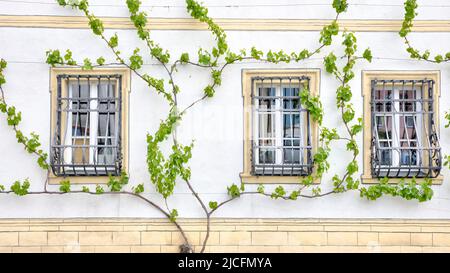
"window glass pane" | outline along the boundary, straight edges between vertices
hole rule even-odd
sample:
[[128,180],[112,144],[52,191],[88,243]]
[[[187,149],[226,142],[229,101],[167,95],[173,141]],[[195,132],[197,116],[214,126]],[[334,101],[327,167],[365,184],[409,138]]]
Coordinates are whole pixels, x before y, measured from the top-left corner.
[[300,108],[299,87],[293,88],[283,88],[283,96],[288,98],[283,98],[283,108],[285,112],[283,115],[283,146],[284,144],[283,153],[283,163],[288,164],[300,164],[300,149],[298,148],[300,145],[300,114],[301,106]]
[[376,116],[376,120],[378,135],[379,140],[392,139],[392,116]]
[[400,110],[402,112],[412,112],[417,110],[415,110],[416,106],[415,97],[416,92],[412,90],[399,90]]
[[284,148],[284,163],[291,164],[296,164],[300,163],[300,150],[301,149],[292,147],[293,148]]
[[114,162],[114,158],[113,153],[114,149],[111,147],[105,147],[105,145],[109,145],[109,146],[113,145],[113,139],[111,138],[98,138],[98,144],[99,146],[97,152],[98,153],[97,157],[98,163],[103,164],[113,164]]
[[89,150],[88,146],[89,144],[89,139],[83,138],[76,138],[78,139],[73,139],[72,145],[76,146],[73,148],[72,157],[72,163],[75,164],[85,164],[89,163]]
[[99,113],[98,132],[98,136],[106,137],[107,136],[114,136],[115,128],[115,112],[114,114],[115,106],[115,84],[112,83],[108,85],[108,81],[103,81],[99,86],[98,96],[99,100],[98,104],[99,106]]
[[264,148],[260,148],[259,153],[259,162],[262,164],[275,164],[275,150],[273,149]]
[[413,140],[417,139],[417,134],[415,126],[415,117],[411,116],[404,116],[402,115],[399,117],[400,121],[399,123],[400,127],[400,137],[403,141],[403,139],[407,140],[408,139]]
[[299,109],[300,100],[299,93],[299,88],[283,88],[283,96],[287,97],[291,97],[289,98],[284,98],[283,101],[283,108],[288,110],[289,109],[295,109],[293,110]]
[[89,131],[90,127],[89,122],[89,114],[86,112],[89,108],[89,97],[90,99],[89,88],[87,83],[80,83],[79,87],[77,83],[73,83],[71,87],[72,92],[72,96],[71,98],[72,104],[71,108],[72,112],[72,136],[85,136],[85,137],[89,136]]
[[284,136],[285,138],[289,138],[293,137],[292,118],[291,120],[292,115],[290,114],[284,114],[283,117],[284,117],[283,128]]
[[274,118],[274,114],[260,113],[259,116],[259,138],[262,139],[272,138],[275,137],[275,133],[273,124]]
[[103,82],[97,87],[99,88],[98,93],[99,102],[99,106],[98,106],[100,111],[110,110],[114,110],[115,108],[115,84],[110,84],[108,88],[108,86],[107,82]]
[[300,114],[294,114],[292,115],[293,123],[293,137],[296,138],[300,138]]
[[[383,165],[391,165],[392,163],[392,150],[388,149],[380,149],[380,164]],[[382,141],[384,142],[380,142],[380,147],[389,147],[391,146],[391,142],[387,141]]]
[[375,111],[378,112],[391,112],[392,110],[392,92],[391,90],[387,90],[381,89],[383,90],[375,90],[374,98],[375,100]]
[[385,99],[384,106],[384,111],[387,112],[392,112],[392,95],[393,95],[391,90],[385,90],[384,93],[384,101]]
[[269,98],[276,96],[276,89],[271,87],[262,87],[258,88],[259,92],[258,96],[263,97],[259,99],[259,109],[275,109],[276,105],[275,100],[275,98]]
[[407,141],[402,141],[401,144],[402,149],[401,150],[401,157],[400,164],[403,165],[417,165],[417,150],[415,149],[406,149],[404,148],[412,147],[416,147],[416,142],[409,142],[409,146]]

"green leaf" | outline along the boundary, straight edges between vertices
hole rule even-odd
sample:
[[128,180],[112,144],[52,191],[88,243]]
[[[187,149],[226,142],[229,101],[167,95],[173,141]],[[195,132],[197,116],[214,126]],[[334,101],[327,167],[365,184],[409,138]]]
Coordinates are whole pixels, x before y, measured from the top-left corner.
[[363,128],[362,119],[363,118],[358,118],[358,124],[356,124],[352,126],[351,127],[350,132],[351,130],[351,135],[354,136],[360,132],[361,132]]
[[233,184],[229,187],[227,187],[228,194],[233,198],[239,197],[241,193],[239,187],[237,185]]
[[331,24],[324,27],[320,33],[320,37],[319,42],[326,46],[327,46],[331,45],[333,37],[339,33],[339,26],[336,21],[337,20],[333,20]]
[[102,186],[98,185],[96,185],[96,192],[97,194],[101,194],[104,193],[104,190]]
[[108,43],[110,47],[115,48],[118,46],[118,37],[116,32],[114,35],[110,37],[110,39]]
[[414,19],[417,14],[416,9],[418,6],[416,2],[416,0],[406,0],[404,4],[405,13],[404,18],[404,22],[403,20],[401,31],[400,29],[399,33],[401,37],[406,37],[411,31],[411,29],[413,25],[412,23]]
[[319,187],[314,187],[316,188],[312,188],[312,192],[313,196],[319,196],[321,193],[321,188]]
[[335,62],[337,58],[332,52],[324,58],[324,62],[325,68],[326,71],[331,74],[335,73],[336,70],[337,72],[337,67]]
[[348,171],[349,175],[351,175],[357,172],[358,170],[358,165],[357,161],[353,160],[355,161],[351,161],[347,166],[347,173]]
[[53,67],[57,65],[58,64],[64,64],[64,61],[59,50],[48,50],[46,53],[47,58],[46,59],[46,63],[52,66]]
[[271,195],[271,198],[276,199],[281,197],[285,197],[284,196],[286,193],[285,189],[281,185],[277,187],[276,187],[274,191]]
[[263,52],[258,50],[254,47],[252,47],[251,50],[251,56],[256,60],[260,60],[263,55]]
[[210,85],[209,85],[204,88],[204,92],[207,97],[213,97],[213,96],[215,92],[214,88]]
[[198,62],[203,65],[207,65],[205,66],[211,65],[211,54],[208,52],[207,52],[200,48],[198,52]]
[[91,70],[93,69],[92,62],[91,63],[90,59],[87,58],[83,60],[83,64],[82,69],[85,70]]
[[298,191],[292,191],[289,197],[289,199],[293,200],[297,200],[297,199],[300,194],[300,192]]
[[178,211],[176,209],[172,209],[171,213],[170,211],[170,216],[169,218],[171,222],[175,222],[177,217],[178,217]]
[[66,53],[64,56],[64,59],[68,65],[76,65],[76,63],[73,59],[72,56],[72,52],[68,49],[67,48]]
[[107,185],[110,189],[110,191],[114,192],[118,192],[122,190],[123,186],[127,185],[129,181],[129,178],[125,172],[122,172],[120,176],[119,177],[115,177],[110,175],[109,178]]
[[106,62],[105,61],[104,57],[100,57],[96,60],[98,65],[102,65]]
[[28,194],[28,190],[30,186],[30,183],[28,177],[27,180],[26,178],[22,184],[20,181],[15,181],[15,182],[11,187],[11,191],[13,191],[16,195],[20,196],[24,196],[24,195]]
[[189,56],[189,54],[187,53],[182,53],[181,57],[180,58],[180,62],[182,63],[186,63],[190,61]]
[[134,51],[132,56],[130,56],[130,67],[132,70],[136,70],[141,68],[143,64],[143,61],[142,56],[141,56],[138,54],[140,50],[139,48],[136,48]]
[[261,194],[264,194],[264,185],[260,184],[259,184],[257,188],[257,192]]
[[139,194],[143,192],[144,192],[144,185],[142,184],[138,184],[137,186],[132,188],[132,190],[135,194]]
[[209,207],[214,210],[215,209],[217,208],[218,204],[216,201],[210,201],[209,203]]
[[102,34],[104,30],[103,24],[101,20],[91,15],[92,16],[88,16],[89,21],[89,25],[95,35],[102,35]]
[[211,72],[211,75],[213,79],[214,83],[214,84],[219,85],[221,85],[222,80],[221,77],[221,71],[219,70],[214,70],[214,68]]
[[69,180],[62,180],[60,183],[59,191],[60,190],[62,192],[66,193],[70,192],[71,189],[71,185]]
[[320,126],[322,124],[323,116],[323,109],[321,101],[319,96],[312,96],[307,88],[304,88],[300,93],[300,99],[302,106],[306,109],[307,109],[313,120],[317,122]]
[[335,9],[338,14],[346,11],[348,6],[348,4],[346,0],[333,0],[333,1],[332,5],[334,9]]
[[372,58],[372,54],[370,48],[368,48],[364,51],[363,56],[363,58],[367,60],[369,62],[371,62],[373,57]]
[[436,63],[440,63],[444,60],[442,55],[436,55],[435,58]]
[[130,13],[135,13],[139,11],[139,9],[141,2],[138,0],[127,0],[126,3]]
[[4,70],[7,66],[7,63],[4,59],[0,59],[0,70]]

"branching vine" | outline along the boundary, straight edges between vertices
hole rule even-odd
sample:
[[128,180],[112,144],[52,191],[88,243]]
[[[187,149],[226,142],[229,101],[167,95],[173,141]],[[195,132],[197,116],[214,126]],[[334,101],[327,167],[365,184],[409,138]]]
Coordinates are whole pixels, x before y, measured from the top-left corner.
[[37,162],[40,167],[45,170],[49,170],[49,165],[47,164],[47,160],[48,154],[44,152],[41,148],[41,144],[38,136],[35,132],[30,133],[30,136],[26,136],[19,128],[19,125],[22,119],[21,112],[16,110],[15,106],[9,106],[6,100],[4,91],[2,86],[7,82],[3,73],[4,69],[7,67],[7,63],[4,59],[0,59],[0,111],[7,115],[7,121],[8,125],[12,128],[15,133],[16,138],[18,143],[22,144],[24,148],[28,153],[36,155],[38,157]]
[[418,15],[417,11],[418,5],[416,0],[406,0],[404,4],[405,13],[401,29],[399,32],[400,37],[402,37],[407,47],[407,51],[412,59],[421,60],[434,63],[439,63],[446,62],[450,61],[450,51],[444,54],[438,54],[431,56],[430,50],[421,51],[415,48],[412,44],[408,38],[408,36],[412,30],[414,18]]
[[[404,9],[405,11],[401,29],[399,32],[400,37],[402,37],[407,47],[406,50],[410,54],[410,58],[422,61],[439,64],[442,63],[446,63],[450,61],[450,51],[444,54],[437,54],[431,57],[431,51],[428,49],[422,51],[414,47],[408,38],[409,33],[412,32],[413,22],[418,13],[417,11],[418,5],[416,0],[406,0],[404,4]],[[447,123],[445,126],[447,129],[450,125],[450,112],[446,112],[444,116]],[[450,169],[450,155],[446,155],[444,158],[444,166],[448,166]]]
[[[105,194],[114,195],[119,194],[137,197],[158,210],[174,224],[180,232],[184,240],[181,251],[194,252],[183,229],[177,221],[178,211],[174,208],[170,208],[169,202],[178,181],[183,181],[201,207],[206,217],[206,234],[201,246],[200,253],[205,251],[210,233],[211,218],[217,210],[232,201],[244,195],[262,195],[273,199],[294,200],[301,198],[318,198],[333,194],[338,194],[357,189],[362,197],[373,201],[384,195],[399,196],[408,200],[415,199],[421,202],[432,199],[431,179],[419,184],[414,179],[394,185],[389,184],[387,179],[382,179],[379,184],[363,188],[356,177],[359,167],[356,159],[360,152],[357,142],[357,136],[363,129],[362,118],[357,118],[352,103],[352,93],[350,82],[354,77],[353,67],[358,60],[372,61],[372,53],[368,47],[361,55],[357,56],[357,39],[353,32],[342,32],[343,56],[337,57],[332,51],[324,57],[324,68],[339,84],[336,93],[336,105],[344,126],[345,136],[339,134],[337,128],[327,128],[322,125],[324,113],[320,97],[311,95],[306,87],[299,95],[302,106],[309,111],[312,119],[318,124],[320,144],[313,156],[314,173],[299,180],[298,188],[289,192],[281,185],[277,186],[273,192],[269,192],[260,184],[256,190],[247,191],[243,185],[233,184],[227,187],[228,198],[222,201],[205,201],[194,188],[191,179],[191,170],[188,164],[192,156],[194,142],[184,145],[177,140],[176,130],[185,113],[200,102],[213,97],[223,81],[222,76],[224,70],[229,65],[250,60],[276,64],[281,63],[299,62],[318,54],[333,43],[333,38],[339,34],[339,15],[347,11],[348,5],[347,0],[332,0],[332,6],[336,12],[336,18],[321,30],[318,46],[312,50],[304,49],[297,52],[286,53],[282,50],[264,52],[255,47],[234,52],[228,46],[226,33],[208,14],[208,9],[195,0],[186,0],[186,7],[189,14],[198,21],[206,24],[215,40],[214,46],[210,49],[199,48],[195,61],[184,51],[179,58],[174,58],[153,39],[147,25],[147,14],[140,9],[141,2],[137,0],[126,0],[127,7],[138,37],[144,42],[146,48],[136,47],[127,59],[119,49],[119,37],[116,33],[107,38],[102,21],[90,12],[88,0],[57,0],[60,6],[73,8],[83,12],[94,35],[98,36],[111,51],[116,60],[109,62],[102,56],[98,57],[95,62],[86,57],[81,64],[74,60],[71,50],[62,51],[55,49],[46,51],[46,62],[51,66],[73,66],[88,70],[113,64],[127,67],[153,90],[167,101],[169,107],[168,116],[161,121],[156,132],[147,134],[147,166],[151,181],[157,193],[163,197],[165,206],[160,206],[143,195],[145,188],[144,183],[132,186],[131,191],[123,189],[129,184],[128,174],[123,173],[118,177],[110,177],[105,189],[98,184],[93,192],[84,185],[81,190],[72,190],[69,179],[62,181],[58,191],[29,191],[30,180],[16,181],[8,191],[0,184],[0,192],[6,194],[13,193],[20,196],[30,194],[88,194],[92,195]],[[38,156],[38,165],[49,172],[47,154],[40,149],[39,136],[32,132],[29,138],[17,128],[22,116],[14,107],[7,104],[2,86],[5,82],[3,71],[6,67],[6,61],[2,60],[0,68],[0,87],[1,93],[0,110],[7,115],[8,123],[15,131],[18,142],[22,144],[28,152]],[[177,96],[181,90],[175,81],[174,76],[183,66],[195,66],[206,70],[210,75],[209,83],[202,88],[204,94],[183,108],[179,107]],[[331,150],[331,143],[335,141],[343,141],[351,157],[343,175],[335,174],[332,178],[332,189],[324,192],[314,182],[322,179],[331,167],[328,161]],[[162,78],[155,77],[141,71],[145,52],[162,66],[166,73],[166,77]],[[407,0],[408,15],[400,33],[411,50],[410,44],[406,37],[411,28],[416,6],[415,0]],[[160,145],[170,139],[173,141],[169,154],[161,151]]]

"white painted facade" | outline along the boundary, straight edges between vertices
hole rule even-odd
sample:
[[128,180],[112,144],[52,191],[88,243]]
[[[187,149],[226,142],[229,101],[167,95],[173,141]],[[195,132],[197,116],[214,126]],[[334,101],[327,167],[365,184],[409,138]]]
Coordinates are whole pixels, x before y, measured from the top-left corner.
[[[333,49],[337,54],[342,50],[339,37],[332,47],[328,48],[320,55],[302,62],[289,64],[243,63],[229,66],[223,74],[223,83],[214,96],[190,110],[181,123],[178,134],[185,145],[192,139],[196,140],[191,163],[193,185],[205,200],[225,200],[227,186],[240,183],[239,173],[243,171],[243,103],[241,85],[241,70],[255,68],[321,68],[320,92],[325,111],[324,126],[337,127],[340,132],[345,132],[340,117],[336,115],[335,92],[338,83],[324,71],[321,55]],[[44,148],[49,150],[50,122],[49,66],[45,62],[45,52],[49,49],[71,49],[77,62],[87,57],[94,60],[101,55],[110,61],[114,60],[105,44],[88,29],[26,28],[0,27],[0,56],[8,62],[5,90],[8,102],[22,111],[21,129],[27,133],[34,131],[39,134]],[[433,187],[435,195],[431,201],[424,203],[386,196],[376,201],[361,199],[356,191],[310,200],[285,201],[253,196],[245,196],[228,204],[219,210],[215,217],[276,218],[427,218],[450,219],[450,171],[443,166],[444,183]],[[0,195],[0,218],[57,217],[162,217],[159,212],[133,197],[121,196],[47,195],[19,197],[12,195]],[[374,56],[373,63],[359,62],[355,68],[356,76],[351,83],[354,95],[353,102],[358,116],[362,116],[361,70],[441,70],[440,120],[443,120],[444,110],[450,109],[450,64],[437,65],[409,60],[402,40],[396,32],[356,32],[359,50],[370,47]],[[157,202],[164,203],[151,186],[146,164],[146,132],[153,133],[167,113],[167,103],[133,74],[131,84],[129,123],[129,166],[130,186],[145,182],[147,196]],[[204,1],[210,8],[210,15],[215,18],[331,19],[334,15],[330,0],[310,1],[297,0],[273,1],[210,1]],[[2,157],[0,165],[0,183],[8,186],[16,180],[30,178],[32,190],[42,190],[47,174],[37,166],[35,157],[28,154],[17,143],[13,132],[7,125],[5,117],[0,116],[0,153]],[[264,51],[282,49],[287,52],[316,48],[320,33],[313,31],[227,31],[228,42],[233,50],[255,46]],[[199,46],[207,48],[213,44],[212,35],[206,31],[164,31],[152,31],[152,37],[175,58],[185,51],[196,57]],[[403,0],[353,0],[343,19],[401,19],[403,15]],[[0,0],[0,13],[6,15],[51,15],[72,16],[81,14],[68,8],[59,7],[50,0],[29,0],[35,4]],[[186,105],[202,95],[202,90],[209,80],[208,73],[191,66],[181,67],[175,79],[180,83],[181,91],[179,97],[180,105]],[[168,203],[178,210],[180,217],[203,217],[202,210],[185,185],[180,181]],[[144,9],[153,17],[188,18],[183,1],[155,1],[143,0]],[[417,48],[431,48],[435,53],[450,51],[450,33],[411,33],[411,39]],[[330,180],[335,173],[342,173],[351,157],[342,143],[335,143],[330,157],[331,171],[322,178],[323,191],[332,187]],[[449,20],[450,3],[445,0],[423,0],[418,3],[426,6],[419,9],[418,20]],[[98,16],[124,17],[128,15],[123,0],[91,0],[92,11]],[[143,45],[132,30],[108,30],[107,36],[117,31],[119,38],[119,49],[125,54],[131,54],[134,47]],[[440,141],[444,154],[450,153],[450,131],[440,122]],[[165,76],[161,67],[146,56],[143,71],[156,76]],[[214,7],[214,5],[240,5],[263,4],[255,7]],[[315,4],[302,6],[265,6],[275,4]],[[173,7],[148,7],[152,5],[168,5]],[[362,133],[357,138],[362,148]],[[358,159],[362,171],[362,155]],[[58,186],[48,186],[56,191]],[[247,185],[248,190],[257,186]],[[76,190],[82,186],[72,186]],[[274,186],[266,186],[267,191]]]

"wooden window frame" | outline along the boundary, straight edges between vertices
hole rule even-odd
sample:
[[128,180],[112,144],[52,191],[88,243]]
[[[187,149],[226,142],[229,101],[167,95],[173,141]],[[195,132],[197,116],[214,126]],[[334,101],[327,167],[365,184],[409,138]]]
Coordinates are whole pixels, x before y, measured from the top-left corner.
[[[252,167],[251,154],[253,134],[252,107],[252,78],[257,77],[290,77],[297,77],[306,76],[310,78],[309,82],[310,88],[310,94],[318,97],[320,88],[320,69],[243,69],[242,74],[243,117],[244,132],[243,151],[243,170],[240,174],[241,182],[249,184],[296,184],[300,183],[303,176],[282,176],[278,175],[266,176],[256,176],[251,173]],[[312,155],[317,151],[318,143],[318,123],[311,119],[311,133]],[[315,179],[314,182],[316,184],[320,183],[320,179]],[[314,176],[315,172],[313,171],[312,175]]]
[[[363,171],[361,178],[362,183],[367,184],[374,184],[379,183],[380,178],[372,176],[371,169],[371,143],[372,139],[371,116],[371,80],[423,80],[424,78],[434,80],[433,99],[434,97],[433,106],[435,112],[439,113],[440,86],[440,70],[430,70],[420,71],[416,70],[412,71],[404,70],[363,70],[361,75],[362,81],[361,93],[363,98]],[[443,180],[443,175],[441,174],[435,178],[431,178],[433,184],[442,184]],[[408,180],[413,178],[389,178],[389,183],[394,184],[398,183],[403,180]],[[438,135],[439,133],[439,114],[435,114],[434,119]],[[426,178],[415,178],[417,183],[423,182]]]
[[[50,106],[50,120],[51,124],[50,128],[51,132],[50,137],[50,144],[53,140],[53,135],[56,125],[56,116],[57,98],[58,94],[57,89],[57,75],[120,75],[122,82],[122,120],[121,133],[122,167],[122,171],[128,172],[129,156],[129,97],[131,82],[131,71],[127,68],[119,67],[95,68],[92,70],[82,70],[81,68],[63,67],[55,67],[50,69],[50,97],[51,101]],[[109,176],[69,176],[65,177],[61,176],[55,176],[50,170],[47,178],[49,184],[58,184],[65,179],[69,179],[72,184],[105,184],[109,181]]]

